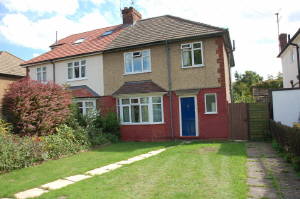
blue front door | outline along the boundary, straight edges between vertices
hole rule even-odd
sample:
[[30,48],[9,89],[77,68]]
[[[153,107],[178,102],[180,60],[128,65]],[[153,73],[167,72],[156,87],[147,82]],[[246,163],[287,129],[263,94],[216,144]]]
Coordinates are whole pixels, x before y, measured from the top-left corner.
[[182,136],[196,136],[196,119],[195,106],[195,102],[194,97],[182,97],[181,99],[180,97],[181,115],[181,124]]

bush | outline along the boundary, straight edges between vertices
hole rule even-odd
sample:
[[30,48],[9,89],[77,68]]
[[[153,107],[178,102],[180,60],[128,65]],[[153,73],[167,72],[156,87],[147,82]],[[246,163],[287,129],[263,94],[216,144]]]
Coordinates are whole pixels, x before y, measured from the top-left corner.
[[292,162],[293,163],[295,168],[300,168],[300,129],[295,127],[289,127],[281,124],[274,121],[270,121],[270,129],[272,136],[272,138],[281,146],[276,146],[278,149],[285,152],[285,156],[284,157],[288,162]]
[[12,128],[11,124],[5,122],[4,120],[0,119],[0,134],[6,134],[10,133]]
[[70,93],[63,88],[63,87],[53,83],[45,84],[25,78],[11,84],[8,89],[3,98],[3,114],[8,122],[12,124],[15,133],[20,133],[24,135],[39,135],[37,136],[48,135],[54,133],[56,128],[61,124],[64,123],[70,112],[69,106],[72,102]]

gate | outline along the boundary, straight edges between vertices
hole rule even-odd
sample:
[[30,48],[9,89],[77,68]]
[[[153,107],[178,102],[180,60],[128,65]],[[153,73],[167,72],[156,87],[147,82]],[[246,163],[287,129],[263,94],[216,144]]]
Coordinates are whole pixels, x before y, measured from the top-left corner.
[[240,103],[234,104],[236,103],[231,103],[229,106],[230,113],[231,119],[231,130],[230,139],[237,140],[248,140],[248,111],[247,104],[245,103]]

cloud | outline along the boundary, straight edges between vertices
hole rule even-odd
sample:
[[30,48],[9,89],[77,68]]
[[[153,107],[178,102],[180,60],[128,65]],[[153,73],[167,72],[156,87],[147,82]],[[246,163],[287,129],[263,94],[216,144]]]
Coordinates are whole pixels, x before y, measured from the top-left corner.
[[35,12],[39,14],[50,13],[62,14],[63,15],[72,14],[76,11],[79,6],[78,1],[76,0],[1,0],[1,2],[8,10],[16,12]]
[[58,38],[60,39],[69,35],[103,27],[109,25],[105,17],[100,14],[97,10],[95,10],[85,15],[77,21],[73,21],[64,16],[59,15],[45,19],[41,19],[37,21],[31,21],[28,17],[23,14],[8,14],[2,19],[2,23],[0,26],[0,32],[6,39],[15,44],[25,47],[36,49],[48,50],[48,46],[55,42],[55,32],[58,31]]

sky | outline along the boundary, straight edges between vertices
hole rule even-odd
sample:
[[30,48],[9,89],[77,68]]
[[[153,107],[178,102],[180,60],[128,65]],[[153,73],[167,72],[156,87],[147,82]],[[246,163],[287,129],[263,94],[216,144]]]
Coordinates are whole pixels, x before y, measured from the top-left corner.
[[242,73],[247,70],[255,71],[266,78],[269,75],[277,75],[281,70],[281,62],[277,57],[279,50],[276,18],[275,13],[279,12],[280,18],[280,32],[293,35],[300,27],[300,5],[299,0],[228,0],[224,1],[220,0],[147,0],[0,0],[0,51],[7,51],[25,60],[28,60],[50,50],[49,46],[55,42],[56,32],[58,30],[58,39],[61,39],[69,35],[108,26],[122,23],[120,8],[127,6],[133,6],[142,14],[143,18],[153,17],[168,14],[184,18],[191,20],[229,29],[231,39],[235,41],[236,49],[234,53],[236,64],[232,71]]

